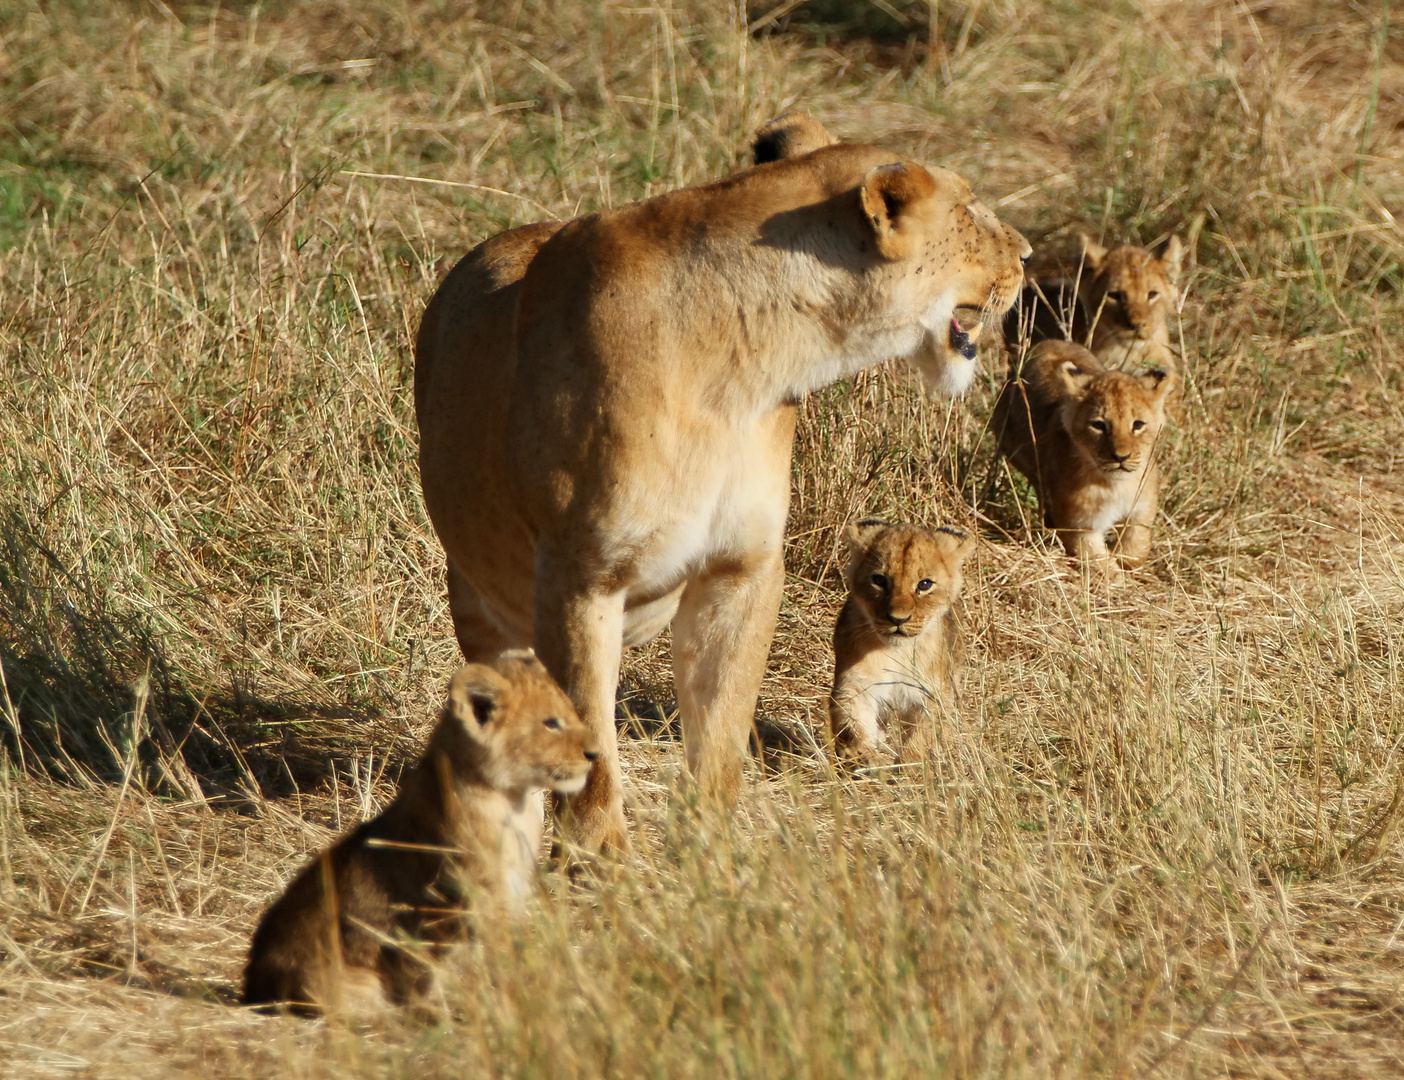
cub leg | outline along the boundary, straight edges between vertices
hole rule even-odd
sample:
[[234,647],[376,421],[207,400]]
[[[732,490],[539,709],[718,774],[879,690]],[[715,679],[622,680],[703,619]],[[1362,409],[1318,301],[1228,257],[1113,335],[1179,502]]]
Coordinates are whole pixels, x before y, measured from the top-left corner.
[[1143,489],[1125,524],[1117,530],[1116,557],[1122,566],[1129,568],[1140,565],[1149,557],[1152,543],[1152,528],[1157,513],[1159,477],[1153,466],[1143,482]]
[[498,622],[488,612],[478,592],[449,560],[447,564],[447,576],[449,603],[456,638],[467,662],[491,662],[504,649],[528,647],[532,642],[505,633]]
[[596,738],[599,752],[582,791],[570,800],[565,819],[565,834],[583,850],[627,852],[630,846],[623,809],[622,790],[614,711],[622,648],[625,602],[620,592],[606,592],[581,584],[582,575],[565,560],[557,559],[544,544],[538,551],[535,602],[536,650],[541,661],[561,685]]
[[1100,568],[1106,568],[1110,561],[1110,554],[1104,534],[1097,530],[1089,529],[1057,529],[1057,534],[1068,555],[1079,560],[1084,560]]
[[845,680],[840,684],[836,684],[831,694],[830,705],[830,726],[837,756],[843,759],[856,760],[863,764],[875,764],[892,762],[896,756],[879,723],[879,714],[882,703],[876,689],[859,680]]
[[673,626],[673,653],[676,690],[688,767],[705,793],[730,802],[739,788],[746,747],[780,604],[784,570],[778,541],[754,559],[723,566],[714,566],[692,579],[684,590]]

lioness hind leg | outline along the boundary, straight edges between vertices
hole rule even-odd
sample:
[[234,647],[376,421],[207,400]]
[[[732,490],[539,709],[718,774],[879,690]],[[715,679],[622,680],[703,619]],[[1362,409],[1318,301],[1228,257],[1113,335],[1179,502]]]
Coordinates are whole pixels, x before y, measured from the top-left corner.
[[756,703],[781,600],[784,571],[777,544],[774,554],[767,553],[761,561],[708,571],[690,581],[683,594],[673,629],[674,674],[687,764],[705,793],[730,801],[739,787],[748,738],[753,724]]
[[533,644],[529,638],[507,633],[488,611],[479,593],[449,560],[447,564],[447,579],[450,610],[453,621],[455,635],[467,662],[492,662],[504,649],[529,647]]

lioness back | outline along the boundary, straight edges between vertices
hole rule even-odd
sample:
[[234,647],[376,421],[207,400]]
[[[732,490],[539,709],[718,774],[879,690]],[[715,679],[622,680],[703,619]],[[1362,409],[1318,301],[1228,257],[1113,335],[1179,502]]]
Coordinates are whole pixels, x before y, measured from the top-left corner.
[[1013,368],[996,404],[991,422],[1002,454],[1035,486],[1045,524],[1055,529],[1069,554],[1108,565],[1107,532],[1116,532],[1115,558],[1123,566],[1139,565],[1149,554],[1160,480],[1153,453],[1165,420],[1165,402],[1176,380],[1164,370],[1155,369],[1135,375],[1105,369],[1087,349],[1069,342],[1049,340],[1037,345],[1017,372]]
[[244,978],[245,1004],[285,1003],[298,1011],[361,1010],[410,1000],[424,991],[433,976],[424,959],[463,934],[463,909],[470,894],[514,904],[526,896],[541,836],[543,789],[569,794],[579,790],[596,755],[596,742],[560,689],[530,652],[508,652],[491,664],[468,664],[454,677],[445,707],[421,760],[406,775],[398,794],[382,814],[356,828],[313,859],[266,912],[253,935]]
[[963,636],[953,606],[962,586],[962,567],[975,545],[974,539],[953,528],[930,529],[869,519],[849,530],[850,556],[845,575],[850,592],[834,629],[835,675],[830,701],[831,736],[839,756],[866,762],[920,758],[927,744],[934,711],[955,706],[958,673],[964,654]]

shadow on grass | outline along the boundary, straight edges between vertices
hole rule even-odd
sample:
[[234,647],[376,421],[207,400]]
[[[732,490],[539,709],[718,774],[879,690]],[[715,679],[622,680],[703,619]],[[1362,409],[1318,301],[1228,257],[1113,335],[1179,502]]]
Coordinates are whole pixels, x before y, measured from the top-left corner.
[[259,801],[314,787],[332,776],[332,758],[347,756],[348,731],[366,731],[379,710],[359,701],[332,706],[288,696],[271,701],[246,692],[237,684],[201,693],[171,659],[162,637],[143,612],[119,609],[86,574],[68,569],[17,514],[0,522],[0,737],[16,764],[65,782],[121,780],[126,773],[146,790],[194,800],[220,796],[233,801]]

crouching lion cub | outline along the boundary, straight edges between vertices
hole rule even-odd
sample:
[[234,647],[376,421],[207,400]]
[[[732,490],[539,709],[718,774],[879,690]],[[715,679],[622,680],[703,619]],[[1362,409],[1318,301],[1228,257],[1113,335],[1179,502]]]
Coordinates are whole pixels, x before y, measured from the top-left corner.
[[1116,532],[1115,559],[1123,566],[1137,566],[1150,555],[1152,528],[1157,511],[1160,476],[1152,453],[1165,420],[1165,405],[1176,379],[1164,370],[1154,369],[1135,375],[1105,369],[1090,351],[1068,342],[1047,340],[1037,345],[1018,373],[1012,370],[994,409],[992,424],[1001,452],[1035,486],[1046,525],[1055,529],[1067,552],[1110,570],[1112,553],[1105,538],[1109,531]]
[[511,906],[520,903],[530,890],[543,828],[543,788],[568,796],[579,791],[597,754],[596,742],[565,695],[529,650],[512,650],[490,664],[467,664],[452,680],[446,705],[421,760],[407,775],[396,798],[382,814],[358,827],[312,861],[265,914],[253,937],[245,974],[245,1004],[286,1003],[297,1011],[314,1012],[327,1008],[357,1011],[409,1001],[429,988],[432,974],[421,958],[464,936],[464,907],[472,894],[484,893]]
[[957,672],[964,656],[963,637],[953,605],[962,585],[962,566],[975,547],[975,539],[950,527],[931,531],[912,525],[892,525],[870,518],[849,529],[850,559],[845,576],[851,593],[838,618],[834,631],[835,677],[830,703],[830,721],[835,748],[840,757],[864,763],[920,759],[930,743],[932,709],[955,707]]

